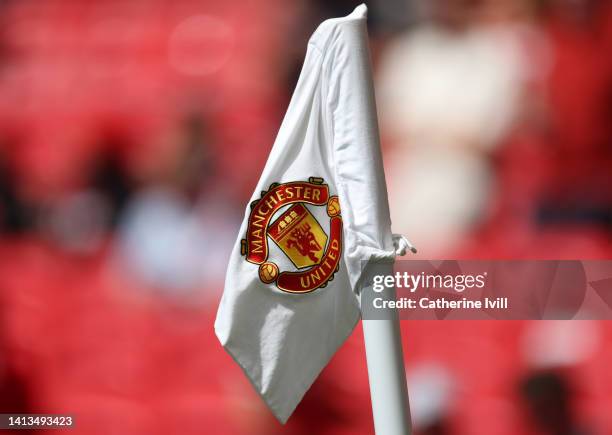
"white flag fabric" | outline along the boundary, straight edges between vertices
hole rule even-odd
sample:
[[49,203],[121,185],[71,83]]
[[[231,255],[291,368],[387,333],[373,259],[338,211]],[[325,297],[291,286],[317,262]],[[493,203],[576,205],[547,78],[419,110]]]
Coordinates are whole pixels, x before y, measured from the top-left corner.
[[[380,149],[366,28],[367,7],[361,4],[348,16],[324,21],[310,38],[302,71],[288,109],[260,180],[249,204],[229,263],[224,292],[215,323],[216,333],[221,343],[241,367],[274,414],[281,422],[285,422],[327,362],[350,334],[360,317],[358,284],[363,272],[362,261],[386,261],[395,259],[395,249],[391,229],[385,180]],[[399,249],[405,251],[406,245],[402,240]]]

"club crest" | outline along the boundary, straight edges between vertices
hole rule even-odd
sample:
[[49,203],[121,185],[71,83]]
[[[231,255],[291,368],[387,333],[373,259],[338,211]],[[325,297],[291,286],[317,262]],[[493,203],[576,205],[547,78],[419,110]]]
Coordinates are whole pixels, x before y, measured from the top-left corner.
[[[310,177],[308,182],[290,182],[281,184],[273,183],[268,190],[261,193],[261,198],[251,203],[251,211],[249,217],[246,237],[241,244],[241,252],[248,262],[259,265],[259,279],[266,284],[274,283],[280,290],[291,293],[308,293],[325,286],[333,277],[339,267],[342,249],[342,221],[339,201],[337,196],[330,196],[328,186],[322,178]],[[280,271],[278,266],[270,257],[270,240],[279,247],[292,264],[294,270]],[[329,234],[327,234],[309,207],[325,207],[326,214],[329,219]]]

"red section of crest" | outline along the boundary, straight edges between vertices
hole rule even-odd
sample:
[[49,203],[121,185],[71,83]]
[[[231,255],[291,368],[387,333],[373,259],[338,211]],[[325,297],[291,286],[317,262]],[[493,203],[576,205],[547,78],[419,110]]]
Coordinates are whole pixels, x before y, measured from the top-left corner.
[[294,293],[308,293],[326,284],[332,278],[338,267],[342,253],[342,219],[339,217],[333,217],[330,221],[330,237],[324,257],[319,264],[308,270],[303,272],[284,272],[279,275],[277,282],[277,286],[284,291]]
[[253,208],[250,214],[247,229],[247,251],[246,260],[252,263],[260,264],[266,261],[268,255],[267,232],[267,228],[272,217],[281,207],[293,203],[302,202],[317,205],[323,205],[327,203],[329,197],[328,186],[324,185],[305,182],[290,182],[275,187],[266,192]]

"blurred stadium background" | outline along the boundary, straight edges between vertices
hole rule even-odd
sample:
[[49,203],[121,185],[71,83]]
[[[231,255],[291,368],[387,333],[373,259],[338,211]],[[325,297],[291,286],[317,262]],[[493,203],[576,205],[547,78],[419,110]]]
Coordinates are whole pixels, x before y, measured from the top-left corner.
[[[218,2],[209,0],[1,0],[0,5],[0,412],[71,412],[77,419],[76,434],[177,434],[373,434],[361,329],[357,331],[332,361],[284,428],[273,419],[240,371],[215,340],[212,324],[222,289],[225,267],[244,209],[266,159],[298,75],[308,38],[320,20],[349,13],[358,1],[259,0]],[[418,247],[422,258],[612,258],[612,3],[604,0],[371,0],[369,23],[382,138],[395,232],[404,232]],[[608,322],[401,322],[416,435],[612,434],[612,325]]]

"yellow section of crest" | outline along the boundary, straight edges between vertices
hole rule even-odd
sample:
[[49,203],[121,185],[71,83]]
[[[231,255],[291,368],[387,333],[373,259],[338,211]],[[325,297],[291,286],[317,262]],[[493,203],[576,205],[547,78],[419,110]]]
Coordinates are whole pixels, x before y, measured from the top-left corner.
[[273,239],[278,246],[287,256],[297,268],[303,268],[312,266],[318,264],[323,256],[326,243],[327,243],[327,235],[312,214],[306,208],[298,207],[301,211],[290,225],[287,230],[282,232],[278,237]]

